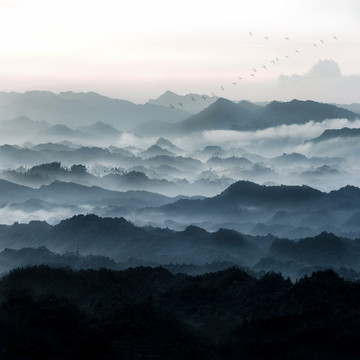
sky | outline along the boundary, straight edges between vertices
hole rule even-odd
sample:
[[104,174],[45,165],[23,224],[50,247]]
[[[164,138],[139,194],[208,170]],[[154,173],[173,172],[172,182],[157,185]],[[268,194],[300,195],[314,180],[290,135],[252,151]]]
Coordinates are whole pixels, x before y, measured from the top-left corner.
[[[214,94],[234,100],[247,99],[255,101],[286,100],[297,98],[343,103],[360,102],[360,0],[285,0],[217,1],[189,0],[175,1],[155,0],[151,1],[79,0],[14,0],[0,2],[0,91],[48,90],[53,92],[68,91],[93,91],[112,97],[125,99],[138,103],[157,97],[168,89],[180,94],[195,93]],[[340,68],[342,74],[335,79],[329,73],[330,80],[322,73],[322,80],[311,75],[311,68],[320,60],[333,60]]]

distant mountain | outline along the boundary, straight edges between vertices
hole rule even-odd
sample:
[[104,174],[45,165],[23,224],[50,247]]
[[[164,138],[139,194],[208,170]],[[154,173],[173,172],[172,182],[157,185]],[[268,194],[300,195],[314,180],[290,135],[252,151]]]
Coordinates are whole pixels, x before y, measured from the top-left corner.
[[79,127],[75,130],[77,130],[83,133],[89,134],[94,136],[98,136],[102,137],[106,139],[113,138],[118,138],[122,133],[122,132],[109,125],[106,124],[101,121],[99,121],[91,125]]
[[251,102],[246,100],[243,100],[237,103],[243,108],[249,111],[250,112],[255,113],[265,106],[267,103],[260,105],[256,103]]
[[0,93],[0,120],[5,120],[24,115],[37,120],[45,120],[52,124],[57,124],[70,125],[73,127],[86,126],[99,121],[121,130],[130,130],[140,124],[150,120],[154,120],[168,122],[174,122],[182,120],[188,117],[189,113],[178,109],[152,104],[138,105],[127,101],[109,98],[92,92],[88,93],[83,93],[65,92],[57,94],[43,91],[29,91],[24,93],[4,93]]
[[358,103],[354,103],[350,104],[333,104],[336,106],[341,108],[346,109],[360,115],[360,104]]
[[54,143],[48,142],[50,143],[43,143],[32,146],[31,145],[31,150],[38,151],[48,150],[53,151],[68,151],[72,150],[70,147],[64,144],[58,143]]
[[265,128],[280,125],[303,124],[311,120],[316,122],[320,122],[326,119],[345,118],[352,120],[356,119],[358,115],[350,111],[333,105],[311,101],[300,101],[295,99],[289,102],[282,102],[274,101],[263,108],[257,113],[256,128]]
[[42,135],[50,137],[60,138],[67,139],[82,139],[80,138],[86,139],[90,139],[91,137],[90,135],[85,133],[78,130],[74,130],[66,126],[66,125],[57,124],[50,127],[45,131],[44,131]]
[[254,117],[253,113],[244,108],[240,105],[223,98],[219,98],[217,101],[199,113],[177,124],[173,128],[183,132],[192,132],[208,130],[230,129],[235,128],[247,129],[251,127],[251,122]]
[[[90,204],[94,206],[103,205],[116,205],[137,207],[156,206],[164,205],[177,199],[168,197],[158,194],[145,191],[131,191],[123,192],[107,190],[100,187],[94,186],[90,187],[69,182],[55,181],[48,185],[41,186],[38,190],[26,186],[18,185],[8,181],[0,179],[0,205],[4,206],[15,201],[19,203],[32,199],[39,199],[61,205],[62,204],[73,205]],[[36,203],[41,205],[41,202]]]
[[323,132],[320,136],[309,141],[310,142],[314,143],[318,143],[324,141],[341,138],[360,137],[360,128],[351,128],[343,127],[345,128],[337,129],[328,129]]
[[[355,213],[360,211],[360,189],[353,187],[347,187],[327,193],[305,186],[269,186],[259,185],[246,181],[238,181],[230,186],[219,195],[201,200],[191,200],[185,199],[154,209],[142,210],[143,216],[162,213],[162,218],[179,223],[191,221],[192,224],[206,224],[207,228],[216,228],[216,224],[226,223],[233,228],[243,232],[254,234],[266,234],[271,233],[277,236],[299,237],[299,234],[304,233],[303,229],[307,229],[307,234],[315,234],[322,231],[329,231],[339,234],[347,234],[352,237],[359,236],[358,232],[351,234],[351,230],[344,225]],[[277,213],[282,215],[274,217]]]
[[140,153],[140,156],[144,157],[148,157],[163,156],[161,155],[168,156],[174,156],[176,155],[172,152],[163,148],[157,145],[153,145],[146,150]]
[[183,151],[167,139],[162,137],[161,137],[156,141],[155,145],[156,145],[164,149],[168,150],[172,152],[178,153]]
[[45,121],[36,121],[32,120],[24,116],[20,116],[12,120],[6,120],[0,121],[0,141],[13,142],[17,142],[27,140],[31,137],[40,132],[46,131],[51,125]]
[[263,107],[259,106],[243,101],[237,104],[220,97],[217,101],[199,113],[177,124],[173,125],[173,131],[178,131],[187,133],[192,132],[210,130],[253,130],[281,125],[299,124],[303,124],[311,120],[318,122],[328,119],[339,118],[346,118],[350,120],[357,119],[358,115],[350,111],[339,108],[333,105],[320,103],[312,101],[305,101],[293,100],[289,102],[282,102],[274,101]]
[[209,96],[204,94],[200,95],[191,93],[186,95],[179,95],[169,90],[157,98],[149,100],[147,104],[154,104],[163,106],[167,107],[174,106],[175,108],[183,110],[193,114],[197,113],[203,110],[210,105],[215,102],[218,98],[217,96]]
[[32,197],[34,193],[34,191],[32,188],[20,185],[18,185],[8,181],[0,179],[0,205],[4,206],[7,203],[11,201],[16,201],[22,199],[27,199]]

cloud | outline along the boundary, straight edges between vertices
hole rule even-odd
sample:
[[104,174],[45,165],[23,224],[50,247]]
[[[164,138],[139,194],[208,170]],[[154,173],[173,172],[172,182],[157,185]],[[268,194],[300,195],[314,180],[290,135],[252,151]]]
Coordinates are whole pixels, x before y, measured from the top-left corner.
[[260,155],[269,156],[276,156],[285,152],[308,152],[308,146],[303,147],[304,142],[319,136],[327,129],[340,129],[344,127],[355,128],[360,128],[360,120],[354,121],[350,121],[346,119],[332,119],[321,122],[311,121],[305,124],[297,125],[283,125],[266,129],[254,131],[240,131],[222,130],[206,131],[202,133],[201,137],[197,136],[196,140],[189,137],[177,140],[177,146],[185,146],[185,144],[196,144],[197,148],[200,144],[207,145],[219,145],[226,149],[237,148],[242,148]]
[[360,102],[360,75],[356,75],[342,76],[340,66],[333,60],[320,60],[308,72],[302,75],[294,74],[290,76],[284,75],[280,75],[278,79],[277,92],[281,98],[286,98],[290,95],[292,98],[305,99],[311,99],[317,101],[340,103]]

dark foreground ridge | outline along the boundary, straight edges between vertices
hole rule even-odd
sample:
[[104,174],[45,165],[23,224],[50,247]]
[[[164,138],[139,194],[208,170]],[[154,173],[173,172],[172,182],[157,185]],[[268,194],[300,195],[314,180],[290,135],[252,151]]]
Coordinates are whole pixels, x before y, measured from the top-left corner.
[[98,270],[77,271],[40,266],[14,270],[0,281],[0,359],[216,359],[358,359],[360,355],[360,284],[343,280],[331,270],[317,272],[294,283],[278,274],[269,273],[258,279],[235,267],[226,270],[194,277],[179,274],[175,275],[162,268],[139,267],[124,271]]

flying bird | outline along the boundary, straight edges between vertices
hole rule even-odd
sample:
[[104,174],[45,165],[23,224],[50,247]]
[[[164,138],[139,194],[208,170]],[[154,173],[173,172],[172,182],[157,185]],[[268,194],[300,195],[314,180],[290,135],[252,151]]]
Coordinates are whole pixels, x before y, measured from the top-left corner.
[[212,91],[212,96],[218,97],[217,96],[214,92],[213,93]]
[[250,76],[255,77],[255,74],[251,74]]
[[262,66],[262,69],[263,67],[266,71],[267,67],[266,66]]
[[194,97],[192,95],[191,97],[192,101],[196,101]]
[[222,86],[221,87],[221,88],[224,92],[224,87]]
[[236,86],[236,83],[234,82],[231,83],[235,86]]
[[172,109],[176,109],[175,108],[171,103],[170,106]]
[[313,45],[314,47],[318,47],[317,44],[314,43]]
[[252,36],[253,36],[253,33],[249,31],[249,35]]
[[289,56],[287,55],[285,55],[285,58],[289,58]]
[[289,38],[288,37],[284,37],[286,38],[284,39],[289,41]]
[[183,106],[183,105],[180,101],[179,104],[182,108]]
[[324,44],[324,40],[320,39],[320,41],[323,45]]
[[268,41],[268,39],[269,41],[268,36],[264,36],[264,39]]
[[295,50],[296,53],[300,53],[300,51],[296,49]]
[[338,39],[334,34],[333,38],[336,40],[338,40]]
[[253,72],[257,72],[258,71],[254,68],[253,67]]
[[205,95],[202,95],[202,98],[205,102],[206,100],[206,99]]
[[239,80],[242,80],[243,78],[239,76],[239,78],[238,76]]
[[273,60],[271,60],[271,63],[275,64],[275,61]]

